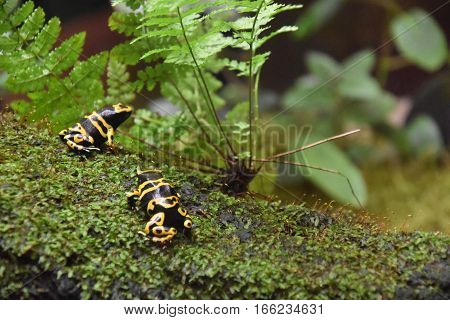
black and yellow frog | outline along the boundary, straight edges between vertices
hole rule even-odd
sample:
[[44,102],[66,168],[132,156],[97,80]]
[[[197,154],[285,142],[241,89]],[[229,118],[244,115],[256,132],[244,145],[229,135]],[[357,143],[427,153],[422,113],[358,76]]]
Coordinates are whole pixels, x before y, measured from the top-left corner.
[[138,199],[140,203],[140,207],[147,213],[150,218],[145,227],[143,234],[150,240],[156,243],[164,244],[170,241],[178,232],[182,232],[189,238],[191,237],[192,227],[192,218],[187,214],[187,210],[181,207],[180,196],[164,177],[159,170],[153,170],[140,171],[139,168],[137,172],[139,185],[137,189],[132,192],[127,193],[128,200],[133,204]]
[[119,103],[112,106],[105,107],[98,111],[93,112],[71,128],[63,130],[59,133],[61,140],[67,144],[70,149],[80,153],[88,153],[95,150],[100,151],[99,147],[105,142],[109,147],[113,147],[113,138],[115,130],[121,124],[128,119],[132,112],[132,107],[123,105]]

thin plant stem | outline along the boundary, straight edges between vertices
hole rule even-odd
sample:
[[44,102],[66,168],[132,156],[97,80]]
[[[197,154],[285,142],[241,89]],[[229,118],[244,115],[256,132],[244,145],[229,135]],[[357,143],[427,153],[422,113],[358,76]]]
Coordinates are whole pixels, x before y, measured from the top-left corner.
[[261,0],[260,4],[255,15],[253,23],[251,32],[249,67],[249,111],[248,115],[249,129],[249,151],[250,155],[249,160],[249,168],[253,167],[252,166],[253,150],[253,116],[254,118],[253,109],[253,97],[255,93],[253,86],[253,57],[255,53],[253,46],[255,41],[254,37],[256,25],[259,14],[264,3],[264,0]]
[[169,77],[169,81],[175,89],[180,97],[183,101],[187,107],[190,113],[201,130],[207,141],[222,158],[227,164],[227,158],[226,156],[219,147],[215,144],[207,133],[200,121],[195,114],[195,112],[188,100],[185,97],[174,81]]
[[230,150],[233,155],[235,155],[235,152],[233,148],[231,143],[225,133],[219,119],[209,90],[202,72],[200,67],[198,63],[187,36],[182,17],[181,12],[179,7],[177,7],[177,11],[183,33],[184,38],[188,47],[191,57],[192,57],[197,70],[204,87],[209,103],[210,110],[216,123]]
[[295,166],[308,168],[325,172],[336,174],[346,179],[352,194],[355,199],[360,207],[360,208],[364,208],[363,207],[359,199],[356,194],[349,178],[345,175],[339,171],[331,169],[316,166],[304,164],[304,163],[288,161],[272,159],[253,159],[253,161],[257,162],[270,163],[274,163],[291,165]]
[[315,142],[308,145],[297,148],[292,150],[277,154],[267,157],[267,160],[270,160],[289,155],[306,150],[307,149],[311,148],[324,143],[342,138],[356,133],[360,132],[360,129],[356,129],[351,131],[347,132],[334,136],[321,140]]

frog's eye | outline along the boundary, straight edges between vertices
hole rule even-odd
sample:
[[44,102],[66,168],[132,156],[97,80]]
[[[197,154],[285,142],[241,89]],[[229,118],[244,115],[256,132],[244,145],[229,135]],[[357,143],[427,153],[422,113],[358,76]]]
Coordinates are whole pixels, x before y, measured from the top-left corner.
[[187,219],[184,221],[184,227],[190,229],[192,228],[192,221]]

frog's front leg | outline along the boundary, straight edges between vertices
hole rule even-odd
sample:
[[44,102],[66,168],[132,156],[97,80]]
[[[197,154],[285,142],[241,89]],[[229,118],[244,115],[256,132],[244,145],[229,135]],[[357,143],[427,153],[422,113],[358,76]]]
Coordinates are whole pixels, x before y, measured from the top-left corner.
[[136,203],[136,198],[139,197],[140,193],[137,189],[131,192],[127,192],[126,194],[128,202],[128,204],[132,207],[134,207]]
[[107,130],[107,139],[106,143],[110,148],[114,149],[114,146],[115,148],[113,141],[114,133],[114,128],[110,126],[109,126]]
[[66,130],[63,130],[60,134],[61,138],[72,150],[80,152],[84,152],[88,153],[95,150],[96,151],[100,151],[100,149],[94,146],[94,140],[91,136],[87,136],[80,133],[71,133]]

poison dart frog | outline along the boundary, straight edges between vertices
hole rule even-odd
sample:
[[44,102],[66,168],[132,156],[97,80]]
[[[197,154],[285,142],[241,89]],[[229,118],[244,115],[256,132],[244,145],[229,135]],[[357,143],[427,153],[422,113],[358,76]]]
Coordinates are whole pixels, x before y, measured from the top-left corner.
[[113,138],[115,129],[131,115],[133,109],[129,106],[125,106],[119,103],[112,106],[108,106],[98,111],[93,112],[71,128],[63,130],[59,133],[61,140],[67,144],[70,149],[80,153],[89,153],[95,150],[100,151],[99,147],[105,142],[109,147],[113,148]]
[[164,244],[170,241],[178,232],[182,232],[189,238],[191,238],[192,232],[192,218],[187,214],[187,210],[181,207],[180,196],[163,176],[160,170],[150,170],[142,171],[138,168],[137,172],[139,185],[137,189],[132,192],[128,192],[127,195],[130,203],[134,203],[138,197],[140,206],[148,215],[150,219],[146,224],[144,231],[139,233],[144,234],[147,239],[157,243]]

